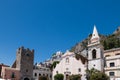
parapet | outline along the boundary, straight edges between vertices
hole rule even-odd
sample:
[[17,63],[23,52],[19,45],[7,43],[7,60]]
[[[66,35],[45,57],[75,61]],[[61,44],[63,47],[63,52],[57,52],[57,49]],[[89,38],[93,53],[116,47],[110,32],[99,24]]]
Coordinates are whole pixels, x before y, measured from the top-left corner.
[[34,53],[34,49],[31,50],[28,48],[25,49],[24,46],[22,46],[16,50],[18,51],[16,52],[27,52]]

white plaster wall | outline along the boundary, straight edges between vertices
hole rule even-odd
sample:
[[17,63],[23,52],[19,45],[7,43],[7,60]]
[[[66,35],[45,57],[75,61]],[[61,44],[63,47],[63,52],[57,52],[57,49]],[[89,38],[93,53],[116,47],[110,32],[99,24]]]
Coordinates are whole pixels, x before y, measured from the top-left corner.
[[107,59],[106,61],[107,67],[110,67],[110,63],[113,62],[115,63],[115,67],[120,67],[120,56],[119,58],[117,57],[116,59],[111,57],[111,59]]
[[[120,70],[112,70],[108,71],[105,71],[105,72],[109,77],[109,72],[114,72],[115,74],[115,76],[119,77],[119,78],[115,78],[115,80],[116,80],[120,79],[120,75],[119,72],[120,74]],[[112,80],[114,76],[110,76],[110,77]]]
[[[39,78],[39,74],[41,74],[42,77],[44,73],[45,76],[49,75],[48,76],[49,80],[51,80],[52,76],[52,72],[50,71],[51,70],[47,71],[36,69],[34,69],[33,72],[33,78],[36,80],[40,79]],[[35,73],[37,73],[37,76],[35,76]],[[50,77],[51,75],[51,79]]]
[[[107,66],[106,67],[111,69],[114,68],[116,69],[111,71],[115,72],[115,76],[120,76],[120,59],[118,58],[116,59],[110,59],[109,61],[109,58],[106,62]],[[111,63],[114,62],[115,64],[115,66],[114,67],[110,67],[110,63]],[[111,56],[111,58],[112,58],[112,57]],[[110,70],[109,69],[109,71],[110,71]],[[108,74],[109,74],[109,73],[108,72]]]
[[[69,58],[69,63],[66,63],[66,57],[61,60],[59,64],[58,63],[56,67],[53,71],[53,80],[54,80],[54,75],[56,75],[56,71],[58,71],[58,73],[60,73],[64,74],[64,72],[69,71],[67,72],[71,72],[71,76],[73,74],[82,74],[81,80],[87,80],[85,79],[86,75],[85,77],[86,74],[85,69],[86,71],[86,66],[82,64],[80,60],[76,60],[76,58],[72,56],[67,57]],[[81,68],[81,72],[78,72],[78,69]],[[68,70],[65,69],[68,68]]]
[[[94,68],[100,71],[102,71],[104,66],[103,64],[103,60],[101,59],[95,59],[97,60],[92,60],[88,62],[88,68],[90,69]],[[94,67],[94,65],[95,65],[95,66]]]
[[106,60],[107,67],[110,67],[110,63],[114,62],[115,66],[117,66],[117,64],[116,60],[108,60],[107,62]]

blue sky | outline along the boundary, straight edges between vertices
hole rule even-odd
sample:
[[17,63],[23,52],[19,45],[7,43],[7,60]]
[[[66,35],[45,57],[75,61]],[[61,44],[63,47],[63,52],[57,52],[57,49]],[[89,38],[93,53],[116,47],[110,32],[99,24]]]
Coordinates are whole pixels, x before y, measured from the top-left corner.
[[14,61],[16,57],[16,51],[20,46],[24,46],[26,48],[34,49],[35,51],[35,61],[33,62],[40,62],[45,60],[49,58],[52,54],[53,53],[60,50],[60,51],[64,52],[68,49],[69,49],[77,43],[85,39],[92,32],[94,24],[96,25],[99,32],[99,33],[104,34],[111,34],[119,25],[120,27],[120,0],[0,0],[0,52],[0,63],[11,65]]

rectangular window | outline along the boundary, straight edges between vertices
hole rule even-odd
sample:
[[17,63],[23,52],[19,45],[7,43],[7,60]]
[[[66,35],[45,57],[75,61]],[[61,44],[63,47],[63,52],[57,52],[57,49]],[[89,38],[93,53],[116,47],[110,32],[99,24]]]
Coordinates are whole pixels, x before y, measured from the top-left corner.
[[58,71],[56,71],[56,74],[58,74]]
[[79,67],[78,72],[81,72],[81,68],[80,69]]
[[69,58],[66,58],[66,63],[69,63]]
[[69,70],[69,68],[66,68],[66,70]]
[[116,74],[113,72],[109,72],[110,77],[111,76],[114,76]]
[[110,62],[110,67],[114,67],[115,65],[113,61],[111,64]]

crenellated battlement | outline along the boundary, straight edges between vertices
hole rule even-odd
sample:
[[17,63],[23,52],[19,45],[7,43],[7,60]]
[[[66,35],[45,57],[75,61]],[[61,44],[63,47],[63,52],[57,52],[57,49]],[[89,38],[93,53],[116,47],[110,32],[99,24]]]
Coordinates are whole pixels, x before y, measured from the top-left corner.
[[28,48],[25,49],[24,46],[20,46],[22,47],[18,48],[17,52],[21,51],[34,53],[34,49],[31,50]]
[[33,71],[33,67],[34,61],[34,50],[33,49],[31,50],[28,48],[24,48],[22,45],[21,47],[17,49],[16,58],[16,68],[18,68],[19,69],[21,73],[20,72],[21,77],[20,75],[20,80],[24,80],[24,78],[27,78],[31,80],[32,78],[33,73],[32,75]]

